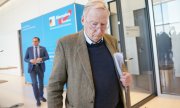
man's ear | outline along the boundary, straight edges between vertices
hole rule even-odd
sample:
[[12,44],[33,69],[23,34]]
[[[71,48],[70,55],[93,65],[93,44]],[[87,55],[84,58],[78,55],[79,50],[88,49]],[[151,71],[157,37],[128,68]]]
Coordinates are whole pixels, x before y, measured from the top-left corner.
[[85,21],[84,20],[84,16],[82,16],[81,21],[81,22],[83,26]]

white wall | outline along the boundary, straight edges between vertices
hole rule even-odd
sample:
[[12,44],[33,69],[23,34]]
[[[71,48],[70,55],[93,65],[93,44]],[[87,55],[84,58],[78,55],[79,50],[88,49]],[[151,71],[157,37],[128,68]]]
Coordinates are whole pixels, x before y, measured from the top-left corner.
[[76,3],[83,4],[87,3],[88,0],[11,0],[8,3],[1,7],[0,8],[0,50],[4,50],[4,52],[0,52],[0,68],[7,67],[17,67],[17,69],[13,69],[13,72],[6,71],[0,70],[0,73],[10,74],[17,75],[21,75],[20,53],[19,45],[18,32],[21,28],[21,23],[33,18],[60,8],[72,3],[74,3],[74,1],[76,1]]

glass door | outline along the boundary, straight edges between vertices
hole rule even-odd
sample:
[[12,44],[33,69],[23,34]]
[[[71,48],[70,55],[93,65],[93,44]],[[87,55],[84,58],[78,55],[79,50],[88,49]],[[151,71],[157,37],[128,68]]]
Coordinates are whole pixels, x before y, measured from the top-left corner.
[[180,0],[153,0],[153,6],[155,22],[156,35],[156,39],[158,56],[159,65],[160,79],[161,91],[163,94],[167,94],[180,95],[180,12],[179,14],[180,6]]
[[147,101],[156,95],[155,87],[155,83],[153,57],[153,52],[151,43],[151,34],[149,24],[148,13],[146,4],[146,0],[135,1],[129,0],[115,0],[108,3],[109,8],[111,13],[110,17],[111,33],[114,36],[118,39],[120,48],[124,55],[127,67],[129,72],[132,74],[133,78],[133,83],[130,89],[130,103],[132,107],[136,108],[142,105]]

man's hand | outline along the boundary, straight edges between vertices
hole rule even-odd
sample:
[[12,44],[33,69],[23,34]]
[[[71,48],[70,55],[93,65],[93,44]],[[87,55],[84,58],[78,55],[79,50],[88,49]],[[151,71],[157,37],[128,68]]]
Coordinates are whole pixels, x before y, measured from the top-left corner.
[[132,77],[130,73],[126,72],[123,72],[123,75],[121,77],[121,79],[120,79],[124,87],[125,86],[126,87],[130,85],[132,81]]
[[42,58],[37,58],[36,61],[38,63],[42,62]]
[[36,64],[36,60],[35,59],[31,59],[30,61],[32,64]]

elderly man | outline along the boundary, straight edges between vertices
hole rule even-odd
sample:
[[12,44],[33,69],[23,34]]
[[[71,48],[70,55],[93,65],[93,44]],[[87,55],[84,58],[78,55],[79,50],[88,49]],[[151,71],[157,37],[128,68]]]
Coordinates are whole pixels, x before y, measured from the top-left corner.
[[123,97],[121,87],[121,85],[126,86],[130,85],[131,75],[125,71],[121,77],[121,83],[118,79],[117,73],[115,67],[112,55],[118,51],[117,42],[112,36],[105,34],[107,27],[109,15],[109,12],[103,1],[91,1],[85,6],[82,18],[82,24],[84,25],[84,29],[78,33],[67,36],[59,40],[56,50],[55,55],[53,68],[51,76],[49,80],[48,91],[48,108],[62,108],[63,104],[62,99],[63,101],[63,96],[62,96],[64,84],[67,84],[66,106],[66,108],[124,108]]

